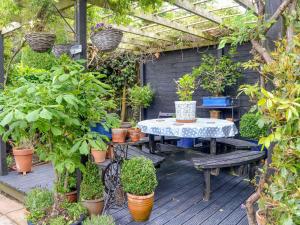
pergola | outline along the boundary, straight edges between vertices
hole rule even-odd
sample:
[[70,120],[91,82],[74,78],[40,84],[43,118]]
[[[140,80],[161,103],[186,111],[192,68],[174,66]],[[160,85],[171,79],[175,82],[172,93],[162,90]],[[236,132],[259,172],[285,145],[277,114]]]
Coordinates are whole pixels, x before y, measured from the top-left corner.
[[79,41],[85,52],[86,46],[86,12],[88,7],[98,7],[103,9],[100,16],[101,20],[98,22],[103,22],[111,24],[115,28],[121,30],[124,34],[123,38],[118,50],[129,51],[136,53],[151,53],[167,51],[213,45],[218,43],[218,37],[231,31],[223,24],[227,19],[244,13],[246,9],[250,9],[256,14],[257,10],[251,0],[228,0],[224,1],[218,0],[176,0],[164,1],[161,9],[151,14],[143,12],[140,8],[133,6],[130,16],[131,22],[127,25],[122,25],[112,24],[111,18],[114,13],[108,9],[105,1],[93,0],[60,0],[57,4],[57,8],[63,16],[65,10],[75,6],[76,10],[76,27],[77,41]]

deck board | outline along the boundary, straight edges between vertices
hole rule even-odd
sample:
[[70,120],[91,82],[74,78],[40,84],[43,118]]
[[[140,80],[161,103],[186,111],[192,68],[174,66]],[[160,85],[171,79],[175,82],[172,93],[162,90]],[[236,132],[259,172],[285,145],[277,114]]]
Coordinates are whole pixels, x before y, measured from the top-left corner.
[[[202,200],[203,182],[203,176],[202,172],[195,169],[190,161],[191,155],[187,156],[185,154],[179,154],[173,157],[167,156],[165,162],[161,164],[161,167],[157,169],[157,175],[159,183],[155,193],[155,201],[152,213],[149,221],[142,223],[133,222],[126,206],[112,209],[108,211],[115,219],[117,225],[191,225],[248,225],[245,208],[242,206],[247,198],[255,190],[244,178],[232,176],[222,171],[219,176],[212,176],[212,193],[211,200],[206,202]],[[23,176],[15,172],[10,172],[9,175],[0,177],[0,182],[10,186],[16,189],[21,193],[25,193],[34,187],[39,186],[41,187],[52,188],[54,178],[53,169],[50,164],[46,164],[34,167],[33,172]]]

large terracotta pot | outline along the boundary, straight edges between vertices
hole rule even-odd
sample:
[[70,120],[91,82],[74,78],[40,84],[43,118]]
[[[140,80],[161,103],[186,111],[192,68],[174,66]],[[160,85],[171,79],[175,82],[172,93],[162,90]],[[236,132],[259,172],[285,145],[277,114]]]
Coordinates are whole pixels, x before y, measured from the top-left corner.
[[196,101],[175,101],[176,119],[177,122],[182,123],[191,123],[196,121]]
[[112,131],[112,142],[120,143],[124,143],[126,139],[127,131],[127,129],[121,128],[113,128]]
[[67,193],[65,193],[65,196],[68,202],[73,203],[77,202],[77,190]]
[[23,175],[24,175],[32,170],[32,161],[33,149],[29,148],[13,148],[13,154],[15,159],[17,171],[23,173]]
[[82,201],[83,207],[84,205],[87,209],[90,216],[93,215],[100,215],[102,213],[104,206],[104,200],[102,199],[97,199],[95,200],[84,200]]
[[106,160],[106,156],[107,150],[103,151],[104,150],[91,149],[91,153],[93,157],[95,162],[97,163],[101,163],[105,161]]
[[258,225],[265,225],[267,224],[265,211],[263,210],[260,210],[256,211],[256,218]]
[[147,221],[149,218],[153,207],[154,199],[154,193],[144,196],[138,196],[127,193],[128,201],[128,207],[131,215],[134,221],[139,222]]

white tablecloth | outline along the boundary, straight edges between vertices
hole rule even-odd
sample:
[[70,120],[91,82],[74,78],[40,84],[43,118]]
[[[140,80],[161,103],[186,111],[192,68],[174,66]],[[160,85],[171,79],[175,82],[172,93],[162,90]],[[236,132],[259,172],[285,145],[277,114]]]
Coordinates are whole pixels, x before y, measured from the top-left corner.
[[217,119],[198,118],[196,122],[192,123],[177,123],[175,118],[167,118],[165,119],[157,119],[145,120],[138,123],[138,126],[144,134],[145,133],[163,136],[172,136],[184,138],[196,138],[200,137],[205,138],[214,138],[231,137],[237,134],[238,131],[234,123],[230,121]]

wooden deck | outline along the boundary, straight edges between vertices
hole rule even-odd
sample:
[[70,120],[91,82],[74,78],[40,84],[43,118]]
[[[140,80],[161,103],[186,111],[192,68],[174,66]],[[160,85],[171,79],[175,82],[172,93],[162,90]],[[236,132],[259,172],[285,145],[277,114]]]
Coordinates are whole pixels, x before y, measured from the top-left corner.
[[[210,201],[204,202],[202,199],[202,188],[203,180],[202,173],[194,169],[189,159],[191,156],[185,156],[188,154],[180,153],[173,157],[168,157],[157,171],[159,181],[159,185],[156,191],[154,208],[149,221],[145,223],[137,223],[133,222],[126,207],[113,209],[108,212],[114,216],[117,225],[136,225],[140,224],[159,225],[201,225],[248,225],[245,211],[243,204],[247,198],[254,190],[244,178],[232,176],[222,172],[218,177],[212,177],[212,184],[213,192]],[[53,187],[53,173],[51,165],[45,164],[34,168],[34,171],[26,176],[18,175],[15,171],[6,176],[0,177],[0,189],[2,189],[3,185],[11,187],[21,193],[25,193],[32,188],[36,186],[48,187],[49,188]]]

